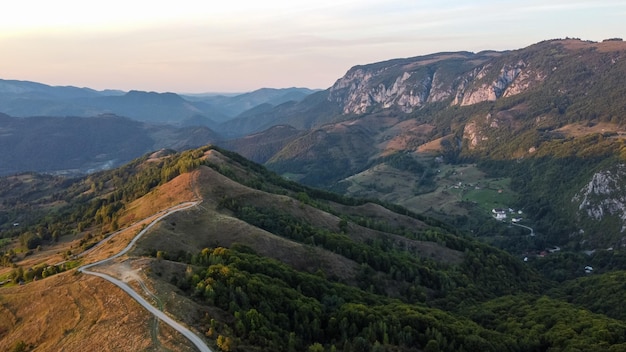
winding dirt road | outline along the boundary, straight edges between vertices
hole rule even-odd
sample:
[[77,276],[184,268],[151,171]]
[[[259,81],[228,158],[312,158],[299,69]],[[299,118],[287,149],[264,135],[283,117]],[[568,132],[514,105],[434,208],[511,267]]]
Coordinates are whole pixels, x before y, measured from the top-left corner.
[[107,263],[127,253],[148,230],[162,219],[176,212],[188,209],[199,204],[201,201],[183,203],[168,209],[136,235],[124,249],[118,253],[106,259],[79,267],[78,271],[82,273],[99,277],[108,281],[119,287],[155,316],[179,332],[193,343],[199,351],[204,352],[213,352],[201,338],[185,327],[152,305],[138,293],[135,291],[126,283],[113,277],[103,273],[88,270],[93,267]]

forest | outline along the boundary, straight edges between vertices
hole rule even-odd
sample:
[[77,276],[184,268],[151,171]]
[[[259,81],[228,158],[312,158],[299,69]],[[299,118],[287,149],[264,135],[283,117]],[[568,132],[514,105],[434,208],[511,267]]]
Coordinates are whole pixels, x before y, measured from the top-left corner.
[[271,351],[574,351],[626,351],[626,323],[563,301],[543,295],[521,294],[506,295],[480,303],[447,304],[455,307],[449,312],[432,306],[430,302],[409,302],[367,289],[361,289],[325,278],[323,273],[306,273],[296,271],[282,263],[256,255],[249,247],[235,245],[231,248],[207,248],[190,256],[186,277],[171,280],[199,302],[218,308],[228,317],[222,321],[211,319],[205,322],[207,337],[216,338],[222,351],[248,350]]

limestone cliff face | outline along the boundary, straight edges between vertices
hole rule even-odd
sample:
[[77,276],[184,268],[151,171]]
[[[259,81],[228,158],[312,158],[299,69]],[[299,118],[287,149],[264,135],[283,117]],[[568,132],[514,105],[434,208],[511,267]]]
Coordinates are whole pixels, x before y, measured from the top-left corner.
[[469,140],[469,149],[474,149],[483,141],[488,140],[488,137],[482,134],[479,126],[478,125],[477,121],[471,121],[465,125],[464,129],[463,138]]
[[626,231],[626,164],[618,164],[610,170],[601,171],[594,174],[588,184],[583,187],[572,199],[572,202],[576,204],[580,215],[588,217],[593,220],[599,221],[608,216],[617,216],[622,222],[621,232]]
[[464,84],[460,85],[456,92],[453,105],[467,106],[486,101],[494,101],[502,97],[510,97],[524,92],[535,87],[545,79],[545,76],[541,70],[534,69],[522,59],[514,63],[507,63],[499,67],[490,63],[471,72],[463,79]]
[[492,62],[498,55],[491,54],[491,56],[467,53],[440,54],[435,57],[421,57],[355,67],[350,70],[331,87],[328,99],[340,105],[344,114],[363,114],[374,108],[383,109],[396,108],[405,113],[409,113],[426,104],[444,101],[451,99],[451,104],[465,106],[487,101],[494,101],[502,97],[509,97],[532,89],[544,80],[545,74],[523,60],[508,62]]
[[409,113],[429,100],[446,99],[450,92],[437,91],[435,96],[430,96],[434,75],[428,73],[401,71],[389,76],[385,67],[379,70],[371,70],[362,66],[349,71],[346,75],[337,81],[330,89],[329,100],[342,104],[344,114],[363,114],[373,107],[391,108],[395,106],[405,113]]
[[401,59],[361,66],[353,67],[329,89],[328,100],[340,105],[344,114],[362,114],[374,109],[386,109],[395,108],[404,113],[409,113],[426,104],[444,101],[453,97],[460,76],[476,66],[490,60],[492,56],[463,52],[455,53],[442,53],[406,59]]

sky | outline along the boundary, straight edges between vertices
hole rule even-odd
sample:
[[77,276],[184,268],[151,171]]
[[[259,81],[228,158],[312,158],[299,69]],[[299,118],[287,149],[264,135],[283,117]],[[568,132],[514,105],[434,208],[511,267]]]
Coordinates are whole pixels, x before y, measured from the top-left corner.
[[398,58],[411,57],[447,51],[515,50],[543,40],[568,37],[595,41],[626,36],[626,0],[535,0],[519,1],[497,0],[458,1],[446,0],[271,0],[261,1],[239,0],[178,0],[174,1],[112,0],[102,1],[66,0],[21,0],[3,4],[0,10],[0,78],[34,81],[51,85],[68,85],[93,88],[188,93],[217,92],[245,92],[265,87],[277,88],[294,87],[327,89],[352,66]]

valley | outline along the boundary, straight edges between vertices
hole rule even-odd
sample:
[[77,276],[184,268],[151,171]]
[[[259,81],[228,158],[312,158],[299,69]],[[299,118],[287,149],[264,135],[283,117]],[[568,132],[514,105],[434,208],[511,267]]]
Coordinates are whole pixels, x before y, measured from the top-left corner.
[[[598,42],[554,38],[518,50],[438,53],[355,66],[326,90],[268,89],[233,96],[185,95],[172,93],[103,91],[0,80],[0,310],[0,349],[11,351],[65,350],[230,351],[619,351],[626,348],[626,312],[621,306],[626,259],[626,103],[626,43],[616,39]],[[163,321],[190,329],[181,334]],[[143,299],[143,307],[122,290]]]

